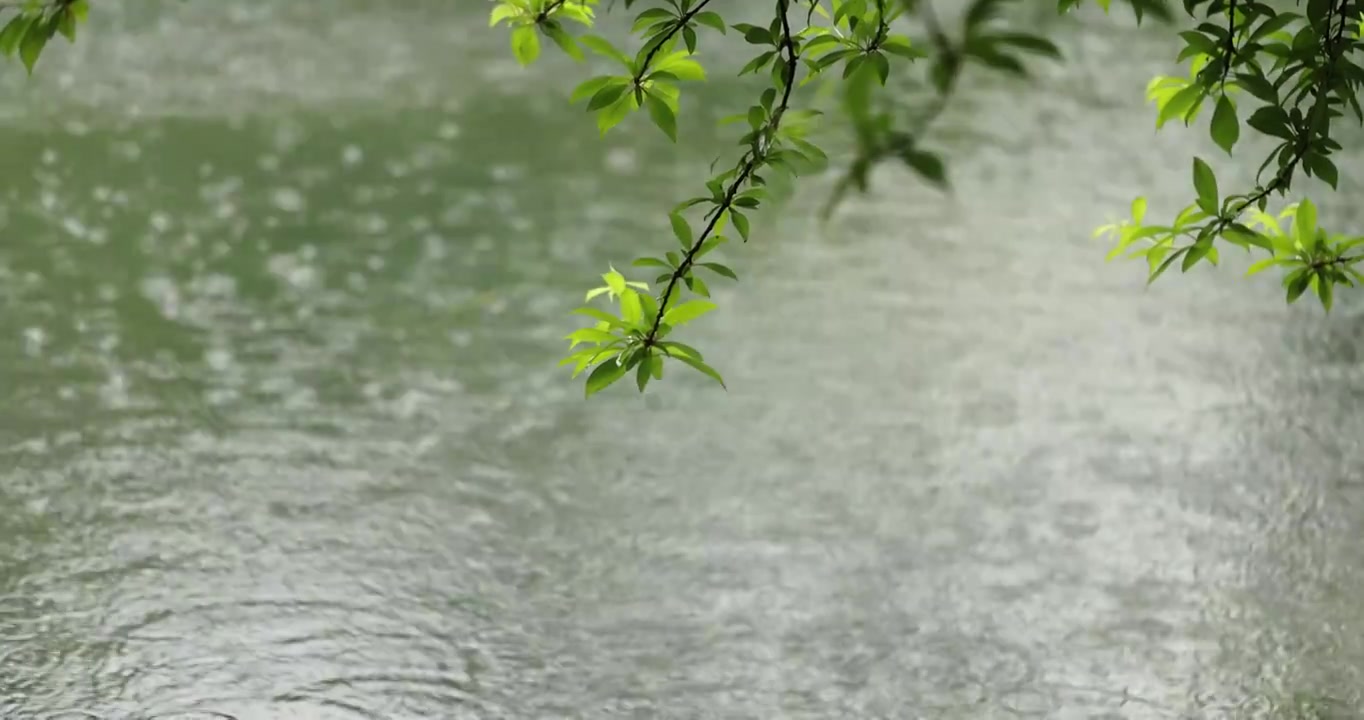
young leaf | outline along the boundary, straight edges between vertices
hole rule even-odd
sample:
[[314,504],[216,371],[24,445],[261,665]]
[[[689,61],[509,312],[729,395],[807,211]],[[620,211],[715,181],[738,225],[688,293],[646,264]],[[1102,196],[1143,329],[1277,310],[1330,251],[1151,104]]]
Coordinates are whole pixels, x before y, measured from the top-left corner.
[[673,141],[677,142],[677,128],[676,117],[671,108],[662,100],[652,93],[646,96],[646,105],[652,118],[657,126]]
[[723,264],[710,262],[700,263],[699,266],[706,268],[723,276],[733,280],[738,280],[737,275],[729,268]]
[[30,75],[51,34],[52,28],[46,25],[41,19],[32,23],[28,28],[22,40],[19,50],[20,57]]
[[611,385],[625,375],[629,368],[623,363],[618,363],[613,359],[609,359],[597,367],[589,376],[586,383],[585,396],[589,397]]
[[735,210],[730,210],[730,216],[745,243],[749,240],[750,224],[748,218],[743,214]]
[[685,324],[713,310],[718,306],[714,303],[706,300],[691,300],[669,308],[664,314],[664,323],[675,326]]
[[686,220],[680,214],[673,212],[669,217],[674,234],[677,239],[683,248],[690,249],[694,241],[692,231]]
[[1195,157],[1193,165],[1193,178],[1194,186],[1198,195],[1198,207],[1211,216],[1218,216],[1218,191],[1217,182],[1212,170],[1201,158]]
[[674,353],[670,356],[682,362],[712,378],[724,388],[726,387],[722,376],[714,369],[703,362],[698,358],[688,354]]
[[1310,199],[1304,199],[1298,206],[1294,221],[1295,239],[1310,249],[1317,232],[1317,212],[1315,206]]
[[521,65],[528,66],[536,60],[540,52],[540,41],[535,25],[521,25],[511,32],[511,43],[514,56]]
[[726,27],[722,18],[719,14],[711,11],[706,11],[697,14],[694,18],[695,21],[708,26],[716,30],[722,34],[726,34]]
[[20,14],[12,18],[0,32],[0,52],[6,56],[12,56],[18,49],[34,19],[32,16]]
[[1333,282],[1324,271],[1319,271],[1316,278],[1317,289],[1319,298],[1325,311],[1329,313],[1332,308],[1333,302]]

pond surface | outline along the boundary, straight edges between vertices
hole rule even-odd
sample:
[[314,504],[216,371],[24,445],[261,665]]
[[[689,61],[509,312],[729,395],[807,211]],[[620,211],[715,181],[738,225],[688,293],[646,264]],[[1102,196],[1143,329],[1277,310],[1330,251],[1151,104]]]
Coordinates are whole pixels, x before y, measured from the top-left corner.
[[[730,380],[727,394],[699,376],[673,375],[643,398],[623,386],[587,402],[556,366],[573,308],[600,271],[670,243],[663,211],[701,186],[710,157],[675,149],[638,121],[603,139],[563,98],[587,70],[555,59],[523,72],[477,2],[137,2],[99,6],[80,44],[52,48],[31,83],[9,64],[0,84],[0,473],[0,718],[795,718],[1352,718],[1364,715],[1364,415],[1364,317],[1351,297],[1328,319],[1307,303],[1286,309],[1271,274],[1243,280],[1241,258],[1144,287],[1141,266],[1101,261],[1107,248],[1088,235],[1144,190],[1163,214],[1188,197],[1190,155],[1214,159],[1227,185],[1249,179],[1196,131],[1155,131],[1141,88],[1174,57],[1169,33],[1087,13],[1054,29],[1071,60],[1021,84],[977,73],[941,126],[955,191],[943,196],[893,167],[824,228],[806,210],[824,197],[818,179],[728,259],[745,280],[719,291],[724,308],[689,333]],[[708,152],[728,152],[729,136],[709,122],[747,97],[748,86],[725,80],[690,104],[683,131]],[[1364,225],[1343,199],[1360,192],[1357,155],[1324,211],[1337,224]]]

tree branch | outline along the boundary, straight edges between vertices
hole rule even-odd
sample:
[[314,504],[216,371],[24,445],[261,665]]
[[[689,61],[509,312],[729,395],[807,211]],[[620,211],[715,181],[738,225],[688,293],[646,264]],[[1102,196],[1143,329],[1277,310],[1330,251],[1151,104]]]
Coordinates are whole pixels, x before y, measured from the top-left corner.
[[[792,92],[794,88],[799,59],[788,18],[790,0],[778,0],[782,29],[782,48],[785,54],[784,88],[779,103],[772,112],[765,130],[766,139],[761,146],[756,145],[746,153],[735,179],[730,183],[722,200],[715,208],[703,231],[696,239],[683,259],[674,270],[663,293],[658,302],[658,310],[650,329],[643,341],[645,348],[656,345],[660,328],[677,284],[691,268],[699,251],[710,238],[724,213],[732,208],[735,199],[741,189],[751,178],[775,143],[782,116],[789,106]],[[697,10],[709,0],[705,0],[698,4]]]
[[633,79],[636,86],[641,82],[651,63],[661,49],[697,15],[704,10],[711,0],[701,0],[696,6],[679,17],[678,22],[664,35],[655,41],[654,45],[644,58]]

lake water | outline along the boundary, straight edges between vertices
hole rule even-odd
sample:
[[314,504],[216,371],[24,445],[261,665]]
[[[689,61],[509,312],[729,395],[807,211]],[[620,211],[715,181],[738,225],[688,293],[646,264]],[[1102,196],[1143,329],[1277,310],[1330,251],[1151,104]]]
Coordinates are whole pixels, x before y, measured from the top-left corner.
[[[1249,181],[1258,158],[1232,163],[1197,130],[1156,132],[1141,90],[1177,52],[1171,32],[1086,12],[1051,29],[1071,61],[1038,65],[1031,84],[974,73],[934,137],[949,156],[954,192],[940,195],[893,167],[823,227],[808,212],[828,189],[818,178],[726,256],[744,282],[718,289],[723,308],[686,333],[728,377],[729,391],[677,370],[642,398],[625,384],[587,402],[557,362],[581,294],[607,266],[669,247],[665,210],[701,187],[711,155],[730,152],[731,137],[711,122],[749,97],[750,85],[723,78],[688,97],[680,150],[638,118],[603,139],[565,96],[590,71],[554,56],[523,71],[478,2],[100,2],[78,45],[55,44],[31,82],[7,64],[0,88],[0,718],[288,718],[1351,718],[1364,716],[1364,414],[1364,316],[1351,296],[1328,318],[1308,302],[1287,308],[1271,273],[1244,280],[1241,258],[1145,287],[1141,265],[1102,262],[1106,246],[1088,236],[1144,191],[1163,215],[1189,199],[1189,156],[1215,161],[1224,187]],[[1333,226],[1364,227],[1358,154],[1343,161],[1340,195],[1318,194]]]

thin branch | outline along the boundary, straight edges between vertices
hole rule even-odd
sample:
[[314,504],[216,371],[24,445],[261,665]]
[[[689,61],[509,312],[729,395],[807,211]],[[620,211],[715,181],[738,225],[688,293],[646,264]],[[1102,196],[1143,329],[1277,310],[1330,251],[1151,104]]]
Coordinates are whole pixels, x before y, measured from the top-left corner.
[[1235,22],[1235,16],[1237,0],[1230,0],[1227,12],[1228,18],[1226,49],[1227,58],[1223,68],[1221,83],[1225,94],[1225,85],[1236,53],[1235,34],[1236,27]]
[[683,259],[674,270],[664,291],[658,302],[658,310],[650,329],[643,341],[644,347],[653,347],[657,342],[657,337],[670,301],[677,284],[690,270],[700,250],[710,238],[724,213],[732,208],[735,199],[741,189],[751,178],[775,143],[778,130],[784,113],[789,106],[798,68],[799,55],[796,48],[788,18],[790,0],[778,0],[782,29],[782,49],[785,53],[784,87],[781,99],[772,112],[765,129],[766,141],[759,147],[757,143],[746,153],[735,179],[730,183],[722,200],[716,207],[706,226],[694,242]]
[[551,16],[560,7],[566,4],[567,0],[552,0],[535,16],[535,22],[539,23],[543,22]]
[[635,86],[641,82],[651,63],[661,49],[697,15],[704,10],[711,0],[701,0],[696,6],[679,17],[678,22],[664,35],[655,41],[653,46],[643,60],[633,79]]
[[[1329,107],[1330,93],[1338,61],[1342,55],[1341,44],[1346,26],[1345,9],[1351,0],[1339,0],[1338,4],[1334,2],[1328,7],[1326,27],[1329,33],[1322,38],[1326,52],[1322,78],[1313,86],[1314,104],[1301,128],[1292,155],[1272,180],[1236,207],[1234,211],[1220,218],[1212,230],[1212,236],[1219,234],[1233,223],[1245,211],[1265,199],[1273,192],[1287,187],[1295,172],[1297,165],[1303,160],[1310,148],[1316,125]],[[1340,24],[1331,32],[1332,15],[1339,15]]]

